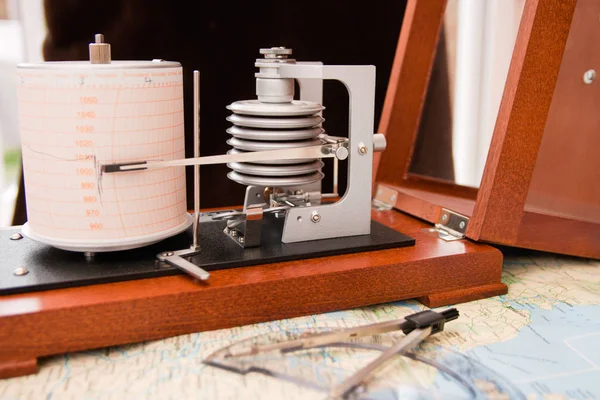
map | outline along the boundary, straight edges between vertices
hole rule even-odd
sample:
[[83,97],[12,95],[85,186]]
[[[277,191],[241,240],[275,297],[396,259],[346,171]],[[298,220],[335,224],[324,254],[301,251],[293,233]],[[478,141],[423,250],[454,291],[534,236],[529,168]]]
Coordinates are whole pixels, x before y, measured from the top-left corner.
[[[507,399],[600,399],[600,262],[574,258],[537,254],[533,256],[506,257],[502,279],[509,287],[508,295],[457,305],[461,317],[447,324],[444,331],[430,338],[409,357],[397,357],[376,374],[357,397],[379,399],[482,398]],[[314,329],[337,329],[396,319],[425,308],[414,300],[395,303],[208,332],[185,335],[164,340],[57,356],[41,360],[39,374],[0,381],[0,399],[120,399],[124,398],[181,399],[191,398],[214,399],[326,399],[327,391],[318,390],[340,382],[380,354],[380,348],[402,337],[401,333],[379,335],[363,342],[364,348],[323,348],[300,355],[292,354],[255,361],[258,367],[268,365],[272,372],[288,374],[298,380],[293,382],[255,372],[247,373],[210,366],[203,362],[211,353],[244,339],[285,337],[290,338]],[[422,361],[433,360],[437,368]]]

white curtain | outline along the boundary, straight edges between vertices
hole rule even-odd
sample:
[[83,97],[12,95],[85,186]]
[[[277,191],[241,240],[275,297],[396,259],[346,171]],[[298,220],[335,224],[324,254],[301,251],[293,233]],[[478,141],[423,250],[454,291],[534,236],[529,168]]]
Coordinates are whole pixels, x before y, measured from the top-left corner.
[[504,87],[525,0],[457,0],[457,5],[456,73],[453,109],[453,152],[456,184],[474,187],[479,187]]
[[0,227],[11,224],[18,184],[15,179],[7,180],[4,156],[7,149],[18,149],[20,145],[16,91],[16,81],[15,66],[20,62],[42,62],[42,45],[46,32],[42,0],[7,0],[8,20],[0,20]]

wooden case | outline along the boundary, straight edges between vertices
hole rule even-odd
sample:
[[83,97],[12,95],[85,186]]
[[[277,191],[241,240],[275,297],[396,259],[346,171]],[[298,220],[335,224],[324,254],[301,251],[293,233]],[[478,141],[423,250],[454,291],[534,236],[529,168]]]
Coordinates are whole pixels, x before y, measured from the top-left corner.
[[415,238],[417,245],[410,247],[213,271],[209,280],[198,282],[185,275],[128,281],[4,296],[0,296],[0,379],[37,372],[37,359],[43,356],[156,339],[194,332],[210,330],[414,298],[432,308],[506,293],[507,287],[501,283],[502,254],[495,248],[466,241],[446,242],[427,232],[428,224],[394,210],[372,211],[374,219]]
[[405,20],[410,29],[403,30],[399,42],[379,130],[390,138],[387,151],[376,159],[374,175],[385,200],[395,193],[395,208],[433,223],[438,223],[443,207],[469,217],[465,235],[472,240],[600,259],[600,112],[600,97],[599,82],[583,83],[584,72],[600,65],[600,54],[589,47],[600,32],[600,0],[526,0],[518,34],[483,176],[479,189],[459,186],[451,182],[410,173],[409,168],[412,157],[446,4],[445,0],[411,0],[407,7]]

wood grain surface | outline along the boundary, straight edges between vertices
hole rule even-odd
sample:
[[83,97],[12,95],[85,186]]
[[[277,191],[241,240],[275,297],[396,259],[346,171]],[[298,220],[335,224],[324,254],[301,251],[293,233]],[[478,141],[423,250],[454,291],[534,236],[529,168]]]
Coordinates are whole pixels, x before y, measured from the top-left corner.
[[515,247],[519,247],[531,249],[597,259],[600,259],[600,224],[592,222],[582,221],[543,214],[530,212],[525,212],[523,215]]
[[525,5],[501,103],[473,215],[467,230],[467,236],[474,239],[516,245],[528,191],[543,135],[576,4],[576,0],[547,1],[543,0],[527,0]]
[[600,179],[599,134],[600,124],[597,82],[587,85],[583,82],[583,73],[597,64],[598,56],[588,46],[600,31],[598,20],[600,0],[526,1],[480,189],[467,188],[439,179],[408,173],[408,165],[413,154],[419,124],[444,13],[445,1],[408,2],[405,22],[402,29],[379,130],[387,135],[388,149],[376,160],[377,183],[396,192],[395,208],[432,223],[437,221],[443,207],[471,218],[465,235],[473,240],[600,259],[600,197],[597,183]]
[[383,108],[378,131],[386,135],[388,145],[385,152],[374,154],[373,182],[381,182],[400,186],[407,172],[415,141],[432,68],[446,4],[446,0],[409,0],[407,5]]

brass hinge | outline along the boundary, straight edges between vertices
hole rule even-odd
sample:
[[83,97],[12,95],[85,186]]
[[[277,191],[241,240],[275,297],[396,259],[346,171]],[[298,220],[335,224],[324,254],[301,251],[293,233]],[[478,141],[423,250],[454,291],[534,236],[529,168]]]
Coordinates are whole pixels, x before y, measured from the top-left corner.
[[383,185],[378,185],[374,199],[372,201],[372,207],[375,208],[379,211],[386,210],[391,210],[395,205],[396,200],[398,196],[398,192],[395,190]]
[[469,220],[469,218],[465,216],[448,209],[442,208],[442,211],[438,220],[434,228],[429,229],[429,231],[436,233],[438,237],[446,241],[451,241],[464,239]]

